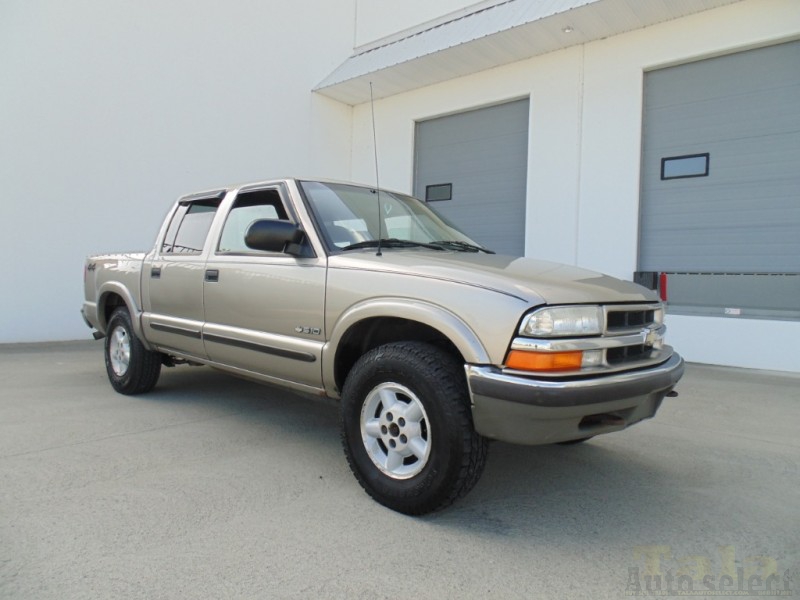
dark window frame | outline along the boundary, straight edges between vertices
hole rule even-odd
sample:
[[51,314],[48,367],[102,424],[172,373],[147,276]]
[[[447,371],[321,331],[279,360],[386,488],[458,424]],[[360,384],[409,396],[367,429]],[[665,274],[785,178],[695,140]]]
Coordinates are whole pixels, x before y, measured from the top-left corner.
[[[660,180],[665,181],[679,179],[702,177],[708,176],[710,171],[710,153],[706,152],[707,153],[702,153],[665,157],[661,158]],[[705,158],[705,167],[704,172],[684,175],[665,176],[665,167],[668,161],[676,161],[695,158]]]
[[[434,202],[447,201],[452,200],[452,187],[453,187],[452,183],[444,183],[440,184],[436,184],[426,185],[425,190],[425,202]],[[435,198],[431,198],[431,191],[437,189],[443,189],[447,187],[447,197]]]

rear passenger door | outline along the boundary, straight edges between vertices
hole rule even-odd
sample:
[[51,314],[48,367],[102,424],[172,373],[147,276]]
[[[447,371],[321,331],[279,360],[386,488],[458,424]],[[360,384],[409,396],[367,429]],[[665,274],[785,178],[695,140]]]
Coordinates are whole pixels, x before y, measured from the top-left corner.
[[188,357],[207,358],[201,334],[204,318],[203,294],[204,266],[207,257],[206,240],[225,192],[217,192],[210,194],[183,198],[174,211],[167,227],[162,233],[154,253],[145,259],[142,274],[142,292],[144,307],[143,326],[146,339],[162,350]]
[[325,256],[318,257],[307,240],[301,256],[251,250],[244,243],[245,234],[252,223],[260,218],[298,222],[287,199],[289,192],[283,184],[275,184],[242,189],[238,193],[224,222],[219,239],[210,251],[206,265],[204,286],[205,320],[203,335],[208,356],[215,362],[277,381],[290,382],[313,388],[321,388],[321,367],[320,362],[324,328],[323,320],[326,267]]

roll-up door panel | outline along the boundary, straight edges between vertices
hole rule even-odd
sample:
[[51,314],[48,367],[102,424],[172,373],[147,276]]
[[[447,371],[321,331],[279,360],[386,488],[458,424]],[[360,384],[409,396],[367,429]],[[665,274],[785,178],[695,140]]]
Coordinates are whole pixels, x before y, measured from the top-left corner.
[[[719,308],[719,280],[702,274],[800,274],[800,66],[800,42],[791,42],[650,72],[645,75],[639,270],[646,271],[693,274],[691,286],[674,286],[669,299],[672,304],[681,306],[680,289],[692,290],[684,301],[696,307],[706,296],[709,307]],[[707,175],[672,178],[664,178],[663,160],[708,154]],[[768,280],[751,278],[724,280],[736,282],[729,305],[749,305],[760,295],[748,287]],[[777,300],[787,317],[800,316],[800,298],[787,297]],[[775,292],[796,290],[796,284],[775,286]],[[773,312],[775,306],[763,306]]]
[[450,199],[431,202],[431,206],[464,231],[477,242],[503,254],[523,255],[524,250],[529,101],[525,99],[417,123],[415,145],[415,196],[426,200],[426,189],[441,191],[451,184]]

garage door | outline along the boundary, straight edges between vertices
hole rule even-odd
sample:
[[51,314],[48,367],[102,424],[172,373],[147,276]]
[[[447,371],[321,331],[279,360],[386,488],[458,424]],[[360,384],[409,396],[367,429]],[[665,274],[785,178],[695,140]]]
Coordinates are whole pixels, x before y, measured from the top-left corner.
[[800,67],[800,42],[792,42],[655,71],[645,75],[641,215],[639,265],[641,271],[667,273],[667,294],[672,312],[754,318],[800,318]]
[[415,195],[430,202],[433,207],[479,243],[502,254],[523,255],[524,249],[529,101],[527,99],[419,122],[416,126],[415,151]]

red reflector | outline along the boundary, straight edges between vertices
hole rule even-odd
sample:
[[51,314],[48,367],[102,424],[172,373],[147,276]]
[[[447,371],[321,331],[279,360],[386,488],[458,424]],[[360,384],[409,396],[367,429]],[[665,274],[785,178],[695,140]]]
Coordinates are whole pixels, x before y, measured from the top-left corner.
[[660,298],[663,302],[667,302],[668,293],[667,292],[668,279],[667,278],[667,273],[662,272],[659,276],[659,283],[658,287],[660,296]]

